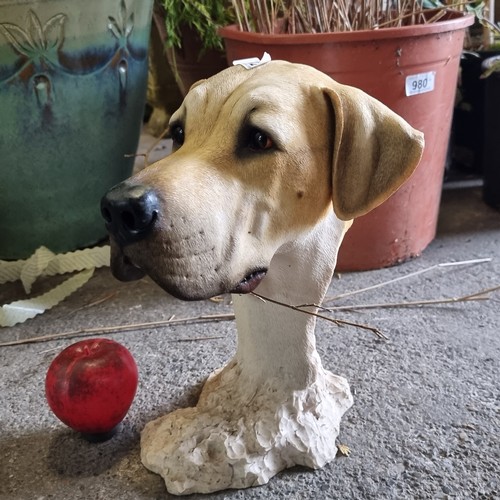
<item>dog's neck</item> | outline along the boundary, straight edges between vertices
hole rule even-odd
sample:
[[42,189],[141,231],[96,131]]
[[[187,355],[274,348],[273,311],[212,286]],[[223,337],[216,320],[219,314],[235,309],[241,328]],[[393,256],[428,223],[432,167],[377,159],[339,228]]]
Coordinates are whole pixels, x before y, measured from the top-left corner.
[[[317,352],[314,332],[316,320],[314,316],[293,310],[261,299],[252,295],[233,295],[238,334],[238,346],[235,360],[239,367],[243,379],[247,381],[250,388],[272,380],[279,380],[279,386],[295,390],[304,389],[316,380],[318,372],[323,369]],[[346,231],[350,227],[350,222],[343,222],[336,218],[332,210],[307,236],[285,245],[273,257],[267,276],[256,290],[259,295],[291,305],[320,304],[328,288],[335,266],[338,248]],[[314,307],[307,310],[315,311]]]

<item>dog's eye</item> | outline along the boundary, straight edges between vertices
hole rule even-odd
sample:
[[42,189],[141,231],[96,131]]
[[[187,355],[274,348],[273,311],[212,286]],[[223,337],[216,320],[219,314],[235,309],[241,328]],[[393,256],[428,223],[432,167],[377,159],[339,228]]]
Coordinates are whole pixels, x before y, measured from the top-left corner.
[[249,145],[250,149],[257,151],[263,151],[272,148],[274,144],[271,138],[267,134],[257,129],[255,129],[250,132],[249,141]]
[[180,125],[175,125],[171,128],[170,135],[174,144],[174,146],[179,147],[184,143],[184,140],[185,136],[183,127]]

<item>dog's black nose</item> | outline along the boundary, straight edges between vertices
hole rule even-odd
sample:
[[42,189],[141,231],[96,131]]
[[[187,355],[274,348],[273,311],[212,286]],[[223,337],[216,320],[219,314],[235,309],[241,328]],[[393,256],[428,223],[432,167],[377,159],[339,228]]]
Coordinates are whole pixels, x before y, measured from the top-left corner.
[[147,186],[130,184],[126,181],[111,188],[101,200],[101,211],[102,215],[105,220],[107,229],[121,247],[136,242],[146,237],[152,229],[158,215],[159,209],[159,204],[158,199],[154,191]]

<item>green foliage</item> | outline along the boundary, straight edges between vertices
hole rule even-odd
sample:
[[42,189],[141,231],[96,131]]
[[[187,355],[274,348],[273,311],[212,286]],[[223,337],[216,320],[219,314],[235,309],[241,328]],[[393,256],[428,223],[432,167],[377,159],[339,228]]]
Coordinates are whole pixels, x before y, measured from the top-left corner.
[[483,1],[480,1],[476,2],[472,2],[468,4],[464,5],[467,12],[472,13],[476,16],[476,18],[480,20],[484,18],[485,2]]
[[480,78],[482,79],[487,78],[494,73],[499,73],[500,71],[500,57],[498,56],[491,58],[491,59],[488,66],[481,75]]
[[423,0],[422,5],[423,8],[427,9],[431,9],[443,7],[443,3],[437,0]]
[[432,9],[441,8],[445,7],[454,9],[459,8],[464,8],[468,12],[477,14],[483,12],[485,5],[484,1],[473,1],[469,0],[465,2],[460,0],[447,2],[442,2],[438,0],[422,0],[422,7],[426,9]]
[[219,27],[230,24],[234,21],[234,13],[230,1],[220,0],[161,0],[165,11],[165,19],[167,38],[167,45],[171,47],[181,47],[180,27],[186,25],[195,30],[202,42],[204,49],[223,49],[223,44],[221,39],[217,33]]

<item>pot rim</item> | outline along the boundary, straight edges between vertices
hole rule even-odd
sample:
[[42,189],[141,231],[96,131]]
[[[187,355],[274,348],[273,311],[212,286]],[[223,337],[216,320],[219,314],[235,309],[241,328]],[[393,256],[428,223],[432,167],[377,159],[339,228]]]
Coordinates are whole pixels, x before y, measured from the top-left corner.
[[267,44],[280,45],[303,44],[316,44],[337,42],[370,41],[382,39],[395,39],[444,33],[464,29],[473,24],[475,18],[474,14],[462,13],[457,11],[449,10],[446,14],[446,19],[431,23],[399,27],[352,31],[320,33],[280,34],[269,34],[241,31],[238,25],[234,24],[219,28],[218,33],[224,39],[253,43],[262,45]]

